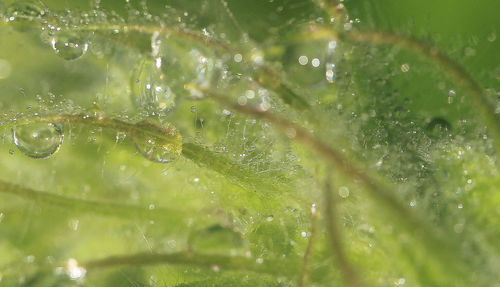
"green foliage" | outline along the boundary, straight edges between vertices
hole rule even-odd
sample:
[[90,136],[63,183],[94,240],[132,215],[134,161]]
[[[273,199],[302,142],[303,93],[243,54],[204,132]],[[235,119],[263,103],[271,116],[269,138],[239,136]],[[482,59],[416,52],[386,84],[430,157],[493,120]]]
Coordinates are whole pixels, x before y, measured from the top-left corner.
[[2,135],[0,161],[0,286],[499,286],[500,252],[500,182],[499,163],[500,143],[499,52],[497,3],[454,1],[380,1],[218,0],[120,1],[0,0],[0,128]]

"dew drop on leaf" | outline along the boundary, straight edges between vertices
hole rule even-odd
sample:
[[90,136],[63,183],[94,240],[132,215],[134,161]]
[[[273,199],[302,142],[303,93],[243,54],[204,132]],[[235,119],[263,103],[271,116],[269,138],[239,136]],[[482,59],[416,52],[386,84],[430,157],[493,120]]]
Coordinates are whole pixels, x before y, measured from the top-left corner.
[[75,60],[85,55],[88,49],[89,45],[85,39],[78,35],[68,32],[59,32],[51,38],[51,45],[53,50],[61,57],[66,60]]
[[36,123],[32,124],[19,126],[12,129],[14,143],[21,152],[30,157],[35,158],[48,158],[59,150],[64,138],[63,129],[61,124],[49,123]]
[[343,186],[339,188],[338,192],[339,196],[343,198],[347,198],[349,196],[350,192],[348,188],[349,187]]
[[336,65],[334,62],[336,57],[335,53],[337,46],[337,42],[335,41],[330,41],[327,46],[326,58],[325,69],[325,76],[326,80],[330,83],[333,83],[335,79],[335,71]]
[[41,1],[37,0],[27,0],[25,1],[14,1],[7,9],[6,14],[7,18],[11,21],[18,19],[30,20],[30,21],[38,17],[42,17],[47,13],[47,9]]
[[443,136],[448,133],[451,129],[451,125],[450,124],[446,119],[440,117],[437,117],[433,118],[427,123],[426,128],[426,134],[430,137],[439,137]]
[[174,126],[168,123],[158,125],[149,121],[143,121],[137,125],[141,128],[134,132],[133,141],[138,152],[147,159],[154,162],[163,163],[171,162],[178,158],[182,151],[182,138],[180,134]]
[[164,113],[170,111],[175,105],[175,95],[167,84],[165,76],[161,69],[162,63],[162,59],[158,57],[152,60],[148,59],[141,59],[134,72],[130,83],[132,92],[131,94],[133,102],[140,110],[158,113]]

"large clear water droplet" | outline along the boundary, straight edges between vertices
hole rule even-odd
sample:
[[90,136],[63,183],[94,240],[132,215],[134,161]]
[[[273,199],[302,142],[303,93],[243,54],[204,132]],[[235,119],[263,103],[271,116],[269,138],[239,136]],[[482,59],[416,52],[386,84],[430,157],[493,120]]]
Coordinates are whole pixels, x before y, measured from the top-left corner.
[[136,147],[137,151],[147,159],[153,161],[153,162],[164,163],[172,162],[179,157],[182,151],[182,137],[175,127],[169,123],[159,124],[148,121],[144,121],[137,124],[139,128],[134,131],[133,137],[133,141]]
[[142,59],[138,64],[132,76],[131,82],[132,98],[137,107],[144,110],[161,114],[164,114],[172,109],[175,105],[175,95],[167,84],[164,74],[161,69],[162,63],[162,58],[158,57],[154,59]]
[[24,1],[14,1],[7,9],[6,14],[8,21],[19,20],[32,20],[43,16],[47,13],[47,9],[41,1],[37,0],[28,0]]
[[178,96],[189,96],[200,97],[199,92],[193,92],[197,90],[190,87],[205,88],[213,86],[214,82],[218,80],[219,76],[215,58],[211,50],[200,47],[191,43],[186,43],[173,40],[169,38],[162,38],[157,48],[153,47],[156,51],[153,57],[161,57],[162,61],[161,70],[165,76],[166,82],[172,90]]
[[66,60],[75,60],[85,55],[88,49],[89,45],[86,39],[82,38],[80,35],[70,32],[60,32],[51,37],[51,45],[54,51],[61,57]]
[[19,126],[12,129],[14,142],[18,149],[26,155],[33,158],[48,158],[59,150],[64,138],[62,125],[53,123],[37,123],[33,124]]
[[440,117],[436,117],[429,120],[426,126],[426,133],[429,137],[436,138],[443,137],[449,134],[451,130],[451,124],[445,119]]

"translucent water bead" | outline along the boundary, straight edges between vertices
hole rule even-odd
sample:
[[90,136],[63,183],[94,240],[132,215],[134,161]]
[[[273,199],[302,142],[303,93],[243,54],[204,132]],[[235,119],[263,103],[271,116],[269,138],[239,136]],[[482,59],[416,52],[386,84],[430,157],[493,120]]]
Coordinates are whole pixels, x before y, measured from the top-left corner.
[[35,158],[47,158],[56,153],[63,142],[64,137],[62,125],[51,123],[35,123],[33,124],[19,126],[12,129],[14,143],[21,152],[30,157]]

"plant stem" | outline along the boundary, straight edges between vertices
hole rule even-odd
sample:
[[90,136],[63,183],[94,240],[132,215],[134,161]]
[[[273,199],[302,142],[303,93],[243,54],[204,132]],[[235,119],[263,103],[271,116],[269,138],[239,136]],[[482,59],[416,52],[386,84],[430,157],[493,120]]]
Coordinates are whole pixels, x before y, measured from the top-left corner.
[[158,219],[181,222],[184,220],[178,210],[169,210],[161,208],[157,208],[150,210],[146,207],[142,207],[131,205],[81,199],[69,197],[31,189],[3,181],[0,181],[0,193],[4,193],[11,194],[29,200],[49,205],[72,212],[91,214],[98,214],[106,216],[110,216],[130,218]]
[[[203,167],[208,168],[218,173],[231,179],[237,185],[245,189],[265,194],[269,200],[278,193],[285,192],[291,188],[285,183],[273,180],[269,180],[254,173],[254,171],[247,167],[231,161],[201,146],[194,143],[184,142],[180,148],[182,156],[198,164]],[[136,123],[131,123],[103,115],[92,116],[84,113],[75,115],[67,114],[53,114],[37,116],[28,116],[20,117],[5,123],[0,124],[0,128],[9,129],[19,126],[37,123],[54,123],[69,124],[86,125],[111,129],[132,134],[145,134],[169,142],[176,144],[180,141],[181,135],[170,126],[162,127],[152,124],[142,122]]]
[[342,245],[340,230],[337,223],[337,217],[336,200],[332,197],[331,175],[327,175],[324,186],[323,191],[325,207],[327,231],[330,239],[329,243],[332,252],[332,256],[337,262],[343,275],[344,279],[349,286],[354,287],[359,287],[364,286],[361,282],[354,267],[351,265],[344,252],[344,248]]
[[140,253],[132,255],[114,256],[98,260],[89,261],[81,265],[89,271],[99,270],[104,268],[122,266],[139,266],[165,264],[185,265],[202,267],[203,268],[217,268],[231,270],[242,270],[275,275],[293,275],[297,271],[294,262],[287,261],[265,260],[261,263],[257,263],[255,259],[243,257],[216,255],[208,255],[189,252],[177,252],[179,253],[163,254]]
[[[367,190],[369,195],[378,202],[387,207],[390,216],[394,221],[400,227],[410,234],[415,237],[416,242],[420,242],[447,273],[465,275],[464,258],[460,251],[460,243],[454,239],[455,235],[448,230],[437,230],[430,225],[423,215],[410,211],[408,207],[400,201],[394,188],[361,169],[359,164],[352,161],[348,161],[341,153],[313,135],[302,127],[297,125],[286,119],[264,110],[254,108],[231,103],[227,98],[212,91],[203,91],[207,96],[215,100],[240,113],[263,119],[272,124],[282,132],[295,135],[295,139],[310,147],[320,156],[329,163],[336,167],[338,171],[355,181],[361,183]],[[467,282],[468,279],[462,276],[463,282]]]
[[303,264],[300,279],[298,286],[299,287],[304,287],[309,277],[309,263],[316,237],[317,222],[318,214],[316,207],[313,207],[311,221],[311,229],[308,243],[305,251],[304,254]]

